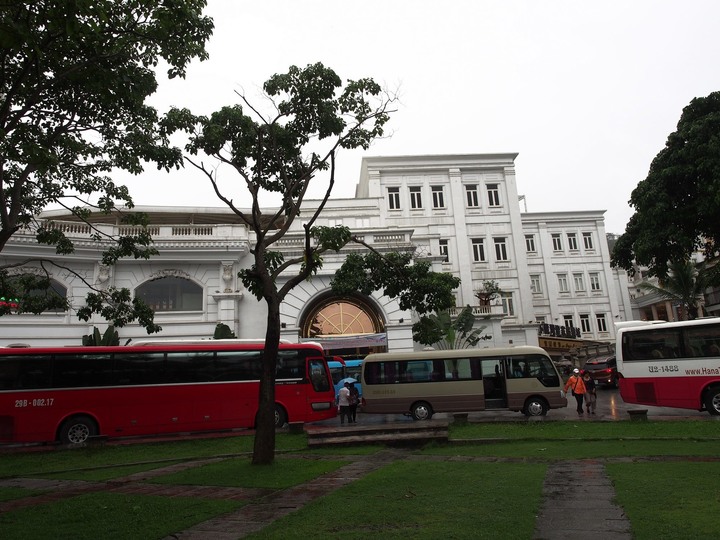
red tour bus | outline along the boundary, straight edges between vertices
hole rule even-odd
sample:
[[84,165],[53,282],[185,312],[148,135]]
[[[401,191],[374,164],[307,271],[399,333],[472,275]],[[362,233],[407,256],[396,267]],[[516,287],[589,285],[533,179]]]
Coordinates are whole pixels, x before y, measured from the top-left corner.
[[[172,343],[131,347],[0,348],[0,442],[41,442],[82,443],[92,436],[120,437],[181,432],[195,432],[254,427],[258,405],[259,382],[264,344],[260,342],[236,342],[208,341],[203,343]],[[333,385],[322,348],[316,344],[281,344],[276,368],[275,413],[276,427],[288,422],[305,422],[323,420],[336,416]]]
[[712,415],[720,415],[720,318],[674,322],[638,321],[619,323],[616,352],[618,376],[621,396],[624,402],[666,407],[672,407],[707,411]]

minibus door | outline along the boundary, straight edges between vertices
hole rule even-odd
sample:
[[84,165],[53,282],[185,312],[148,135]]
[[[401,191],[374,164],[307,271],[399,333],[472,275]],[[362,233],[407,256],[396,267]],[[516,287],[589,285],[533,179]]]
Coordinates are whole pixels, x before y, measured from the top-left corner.
[[502,358],[483,358],[481,365],[485,398],[485,409],[492,409],[507,408],[507,398],[505,376],[505,366]]

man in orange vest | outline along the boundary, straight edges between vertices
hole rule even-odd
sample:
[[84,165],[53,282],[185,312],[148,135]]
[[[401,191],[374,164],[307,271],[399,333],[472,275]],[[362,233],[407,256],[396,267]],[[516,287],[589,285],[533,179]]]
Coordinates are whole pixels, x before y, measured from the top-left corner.
[[586,388],[578,368],[574,368],[573,373],[564,386],[564,392],[567,393],[568,389],[572,389],[572,394],[575,398],[577,403],[577,411],[579,415],[583,415],[583,404],[584,396],[586,392]]

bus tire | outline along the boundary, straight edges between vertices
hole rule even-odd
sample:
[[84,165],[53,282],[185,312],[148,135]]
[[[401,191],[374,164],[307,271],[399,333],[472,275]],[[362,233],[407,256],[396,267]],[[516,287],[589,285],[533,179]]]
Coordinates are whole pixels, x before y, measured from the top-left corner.
[[709,414],[715,416],[720,414],[720,387],[716,386],[707,390],[705,397],[705,406]]
[[411,409],[411,415],[413,419],[418,421],[425,420],[429,420],[432,418],[433,412],[432,408],[429,403],[420,401],[414,404]]
[[537,397],[531,397],[526,401],[523,409],[523,413],[528,417],[535,416],[544,416],[547,414],[549,407],[547,402],[543,398]]
[[91,417],[84,415],[78,415],[67,419],[62,425],[59,432],[59,439],[62,444],[83,444],[91,437],[98,435],[98,428],[97,424]]
[[281,405],[275,404],[275,410],[274,414],[275,418],[275,427],[280,428],[284,426],[287,422],[287,413]]

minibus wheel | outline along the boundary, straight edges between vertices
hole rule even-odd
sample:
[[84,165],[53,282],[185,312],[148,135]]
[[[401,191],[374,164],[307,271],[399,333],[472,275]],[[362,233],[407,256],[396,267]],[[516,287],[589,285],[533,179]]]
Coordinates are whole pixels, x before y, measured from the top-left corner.
[[714,387],[707,390],[705,397],[705,406],[710,415],[720,415],[720,387]]
[[412,406],[411,411],[411,415],[414,420],[430,420],[433,414],[433,410],[429,403],[425,402],[417,402]]
[[98,435],[98,428],[96,422],[88,416],[83,415],[79,415],[70,418],[63,423],[59,435],[59,439],[62,444],[81,444],[87,442],[88,438]]
[[549,408],[547,403],[544,399],[537,397],[530,397],[526,402],[524,407],[523,412],[526,416],[545,416]]

